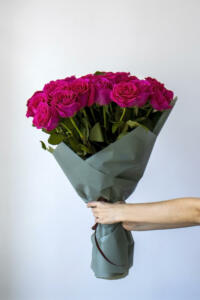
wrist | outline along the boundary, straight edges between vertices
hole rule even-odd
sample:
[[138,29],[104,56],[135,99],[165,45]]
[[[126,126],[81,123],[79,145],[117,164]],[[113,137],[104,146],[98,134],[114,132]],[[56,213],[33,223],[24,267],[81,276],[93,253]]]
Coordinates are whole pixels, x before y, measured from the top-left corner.
[[132,208],[134,204],[126,203],[123,204],[122,203],[119,211],[119,222],[129,222],[133,221],[134,217],[133,213]]

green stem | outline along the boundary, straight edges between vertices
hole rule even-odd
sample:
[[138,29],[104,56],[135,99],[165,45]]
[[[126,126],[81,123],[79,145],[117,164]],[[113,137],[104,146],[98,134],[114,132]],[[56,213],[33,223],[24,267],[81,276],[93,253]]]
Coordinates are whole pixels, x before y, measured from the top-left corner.
[[139,108],[136,106],[134,106],[134,111],[137,118],[138,114]]
[[126,122],[125,125],[123,128],[122,132],[120,133],[125,133],[128,129],[128,124]]
[[96,121],[93,109],[91,108],[93,107],[89,107],[91,114],[95,123],[96,123]]
[[126,107],[124,107],[123,110],[122,114],[119,121],[121,122],[122,121],[126,111]]
[[69,117],[70,120],[74,127],[77,131],[80,136],[81,139],[84,140],[84,136],[83,135],[77,126],[73,118],[74,117]]
[[[87,113],[85,109],[86,108],[82,108],[82,110],[80,111],[82,111],[84,116],[88,123],[88,126],[91,127],[90,121]],[[84,124],[85,124],[85,123],[84,122]]]
[[147,110],[146,118],[149,116],[153,109],[154,108],[149,108],[148,112]]
[[142,121],[146,119],[146,117],[139,117],[141,118],[136,118],[135,121]]
[[104,105],[103,108],[103,116],[104,124],[104,128],[106,128],[106,109]]
[[82,111],[85,117],[88,119],[87,113],[86,112],[84,107],[82,110]]
[[61,122],[60,124],[70,133],[72,134],[72,132],[65,123]]
[[112,115],[113,112],[112,103],[112,102],[109,103],[109,107]]

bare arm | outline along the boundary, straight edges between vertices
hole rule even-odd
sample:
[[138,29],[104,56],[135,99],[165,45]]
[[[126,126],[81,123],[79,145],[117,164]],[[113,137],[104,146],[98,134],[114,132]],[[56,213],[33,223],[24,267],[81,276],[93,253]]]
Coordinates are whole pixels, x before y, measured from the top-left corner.
[[129,203],[117,203],[113,204],[100,202],[97,201],[88,203],[88,207],[92,208],[94,216],[96,217],[96,222],[104,224],[109,224],[117,222],[122,222],[123,227],[128,230],[149,230],[162,229],[177,228],[191,226],[200,225],[200,198],[194,197],[186,197],[184,198],[177,198],[158,202],[144,203],[135,204]]

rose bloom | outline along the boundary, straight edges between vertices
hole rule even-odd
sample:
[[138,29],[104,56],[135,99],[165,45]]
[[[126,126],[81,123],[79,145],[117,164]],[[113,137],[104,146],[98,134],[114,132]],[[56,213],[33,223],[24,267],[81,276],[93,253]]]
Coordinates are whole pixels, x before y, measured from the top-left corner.
[[77,94],[79,105],[80,103],[80,108],[85,107],[87,105],[89,97],[90,97],[91,89],[90,80],[87,78],[81,78],[74,80],[70,85],[70,89],[76,94]]
[[67,88],[69,84],[70,83],[76,79],[75,75],[70,77],[66,77],[65,79],[58,79],[54,81],[53,80],[48,83],[44,85],[43,90],[47,95],[48,97],[49,103],[52,99],[52,96],[54,92],[58,89],[64,89],[65,87]]
[[104,77],[104,75],[95,75],[93,81],[95,87],[94,102],[98,103],[100,105],[105,105],[109,104],[112,100],[110,96],[112,89],[113,85],[111,81]]
[[173,107],[169,104],[172,100],[174,95],[173,92],[165,88],[164,84],[162,83],[161,83],[155,79],[150,77],[146,77],[148,78],[145,78],[151,85],[152,92],[150,98],[150,102],[153,108],[157,110],[163,110],[172,108]]
[[95,101],[94,96],[95,98],[95,88],[94,79],[95,75],[93,74],[89,74],[82,76],[78,79],[87,80],[89,89],[89,92],[87,102],[85,105],[87,106],[91,106],[93,105]]
[[125,82],[121,82],[117,84],[115,84],[111,93],[111,97],[113,101],[117,103],[119,106],[124,107],[139,106],[143,106],[146,102],[147,101],[150,94],[150,84],[144,80],[141,80],[137,79],[131,81]]
[[129,80],[130,72],[105,72],[105,74],[103,74],[104,77],[108,79],[113,83],[118,83],[123,81],[127,81]]
[[43,102],[47,103],[47,95],[42,91],[36,91],[30,99],[28,99],[27,104],[27,109],[26,116],[29,117],[34,117],[34,116],[37,111],[38,106],[41,102],[45,103]]
[[45,102],[41,102],[38,106],[37,110],[33,119],[33,125],[35,125],[38,129],[43,128],[44,128],[49,131],[50,131],[57,127],[59,121],[59,117],[56,111],[50,106]]
[[52,100],[51,104],[54,109],[56,110],[59,115],[60,116],[64,118],[67,117],[72,117],[80,108],[80,103],[78,102],[78,98],[76,93],[71,89],[68,86],[68,89],[59,89],[55,91],[52,95]]
[[86,79],[94,79],[92,78],[96,75],[89,73],[91,74],[84,75],[79,78]]

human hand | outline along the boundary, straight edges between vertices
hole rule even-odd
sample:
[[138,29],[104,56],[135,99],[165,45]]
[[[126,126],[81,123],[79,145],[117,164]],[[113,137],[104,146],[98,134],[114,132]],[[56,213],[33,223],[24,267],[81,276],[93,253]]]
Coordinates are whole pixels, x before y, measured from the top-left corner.
[[106,224],[111,224],[121,222],[123,221],[123,213],[125,206],[126,205],[124,201],[120,201],[113,203],[109,203],[101,201],[92,201],[87,203],[87,207],[92,209],[92,212],[95,218],[95,222],[97,223]]

